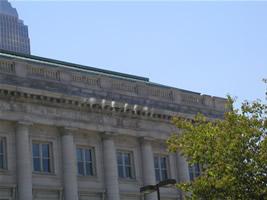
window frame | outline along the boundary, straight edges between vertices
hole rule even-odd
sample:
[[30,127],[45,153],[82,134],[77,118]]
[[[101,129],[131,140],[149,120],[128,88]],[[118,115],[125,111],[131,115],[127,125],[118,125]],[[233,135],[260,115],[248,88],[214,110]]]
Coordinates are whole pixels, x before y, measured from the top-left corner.
[[[32,143],[31,147],[32,151],[32,169],[33,173],[42,174],[51,174],[55,173],[54,162],[53,144],[53,142],[49,141],[45,141],[33,140]],[[43,153],[42,148],[44,144],[48,145],[49,149],[49,157],[43,157]],[[44,159],[48,159],[50,161],[49,164],[50,171],[44,171],[43,161]],[[36,171],[34,165],[34,158],[39,158],[40,170],[41,171]],[[33,145],[38,145],[39,151],[39,157],[35,156],[34,157],[34,152]]]
[[[136,178],[135,170],[134,159],[134,153],[132,151],[119,149],[117,150],[116,151],[116,158],[117,166],[118,178],[122,180],[135,180]],[[130,164],[125,164],[124,155],[127,154],[128,154],[130,158],[129,157]],[[118,154],[121,153],[122,155],[122,164],[119,165],[118,160]],[[125,176],[127,175],[126,170],[127,167],[130,167],[130,171],[131,175],[130,177]],[[123,176],[120,176],[119,170],[119,166],[121,166],[123,170],[122,172]]]
[[[89,146],[85,146],[77,145],[75,151],[76,159],[77,175],[77,176],[82,177],[96,177],[97,175],[96,160],[96,156],[95,147]],[[91,152],[91,158],[92,158],[91,162],[92,166],[92,170],[93,174],[91,175],[87,175],[86,167],[86,163],[90,163],[85,160],[85,152],[86,150],[90,150]],[[78,161],[79,163],[77,153],[78,149],[81,149],[82,151],[82,155],[83,161],[82,159],[83,167],[83,174],[79,174]]]
[[[169,156],[165,154],[154,154],[153,158],[155,177],[156,181],[158,182],[168,179],[170,177],[169,160]],[[166,168],[162,168],[161,165],[161,159],[165,157],[166,163],[165,162]],[[163,171],[166,170],[166,179],[163,179]],[[156,170],[159,170],[159,180],[157,180],[157,177]],[[155,162],[155,158],[157,158],[158,169],[157,167],[156,169]]]

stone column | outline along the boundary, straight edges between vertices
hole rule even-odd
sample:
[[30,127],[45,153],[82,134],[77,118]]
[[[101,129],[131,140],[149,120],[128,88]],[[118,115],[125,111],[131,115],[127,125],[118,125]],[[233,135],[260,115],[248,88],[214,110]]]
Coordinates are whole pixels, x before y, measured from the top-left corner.
[[178,151],[177,154],[177,158],[178,174],[178,178],[179,182],[186,182],[190,181],[189,173],[188,164],[185,158],[186,157],[183,157]]
[[78,190],[77,177],[77,173],[76,148],[74,142],[72,131],[74,130],[66,128],[62,130],[61,142],[62,147],[62,151],[63,171],[63,176],[64,196],[64,200],[78,200]]
[[118,177],[117,160],[116,155],[116,151],[113,139],[110,133],[105,133],[103,136],[103,150],[104,170],[105,180],[106,190],[107,200],[120,200],[119,189]]
[[16,134],[15,138],[16,142],[16,158],[17,162],[16,164],[17,178],[17,182],[18,200],[32,200],[32,164],[31,160],[32,158],[30,150],[29,128],[29,126],[32,124],[23,122],[18,122],[17,125],[16,130]]
[[[190,180],[188,165],[187,161],[186,161],[185,157],[183,157],[178,151],[177,153],[177,158],[178,174],[178,179],[179,183],[184,182],[189,182]],[[181,198],[181,199],[185,199],[185,194],[181,192],[180,194]]]
[[[146,138],[142,138],[141,141],[141,154],[142,159],[143,179],[143,184],[144,186],[149,185],[155,185],[156,183],[155,171],[154,164],[154,157],[153,153],[150,139]],[[156,192],[152,192],[154,193],[146,194],[145,196],[145,200],[153,200],[157,199]]]

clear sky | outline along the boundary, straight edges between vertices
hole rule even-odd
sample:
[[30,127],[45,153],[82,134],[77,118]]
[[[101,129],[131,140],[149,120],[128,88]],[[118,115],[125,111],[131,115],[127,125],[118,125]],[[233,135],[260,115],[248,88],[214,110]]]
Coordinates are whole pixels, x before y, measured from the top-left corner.
[[182,2],[177,1],[161,2],[143,1],[130,2],[122,1],[118,2],[82,1],[22,1],[16,0],[11,2],[13,6],[17,8],[19,15],[29,27],[32,54],[45,57],[82,64],[90,66],[148,77],[153,82],[211,95],[223,97],[228,94],[238,97],[240,101],[245,99],[250,100],[259,98],[263,100],[266,87],[261,80],[267,77],[267,2]]

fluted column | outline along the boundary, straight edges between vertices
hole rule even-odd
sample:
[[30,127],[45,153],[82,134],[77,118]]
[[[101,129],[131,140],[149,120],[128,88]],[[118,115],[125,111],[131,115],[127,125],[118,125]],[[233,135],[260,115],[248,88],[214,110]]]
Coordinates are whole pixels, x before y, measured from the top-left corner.
[[[155,171],[154,166],[154,157],[152,149],[151,142],[148,138],[142,138],[141,141],[141,157],[142,157],[143,181],[144,186],[149,185],[155,185],[156,183]],[[154,200],[157,198],[156,193],[157,192],[153,192],[153,193],[145,195],[145,200]]]
[[104,134],[103,135],[103,150],[104,168],[105,182],[106,186],[106,190],[107,200],[118,200],[120,199],[119,190],[118,175],[117,166],[116,151],[113,139],[111,135],[112,134],[106,133]]
[[32,200],[32,166],[30,149],[29,128],[30,124],[28,123],[23,122],[19,122],[17,123],[16,132],[16,158],[17,162],[16,164],[17,178],[17,182],[18,200]]
[[64,196],[64,200],[78,200],[78,186],[77,181],[76,152],[75,154],[76,150],[72,133],[73,129],[64,128],[62,131],[61,141],[62,143],[62,150],[63,170],[63,176]]
[[[184,182],[189,182],[190,180],[189,173],[188,164],[184,156],[182,156],[178,151],[177,154],[177,158],[178,174],[178,179],[179,183]],[[181,199],[184,199],[184,196],[185,194],[181,192]]]

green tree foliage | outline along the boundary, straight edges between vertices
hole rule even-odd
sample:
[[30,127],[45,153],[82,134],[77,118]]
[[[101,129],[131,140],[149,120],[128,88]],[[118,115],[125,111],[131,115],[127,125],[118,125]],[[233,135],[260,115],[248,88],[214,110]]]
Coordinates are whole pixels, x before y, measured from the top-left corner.
[[194,120],[188,120],[180,118],[174,118],[173,121],[177,128],[181,130],[179,134],[172,135],[167,141],[168,149],[174,152],[178,150],[187,158],[190,164],[199,163],[202,167],[202,172],[201,176],[190,182],[178,184],[178,187],[189,194],[186,199],[209,200],[267,200],[267,110],[267,106],[259,101],[251,103],[244,102],[240,110],[233,109],[233,99],[228,97],[230,107],[229,111],[225,113],[223,120],[219,120],[211,121],[206,119],[203,115],[199,114],[195,116]]

